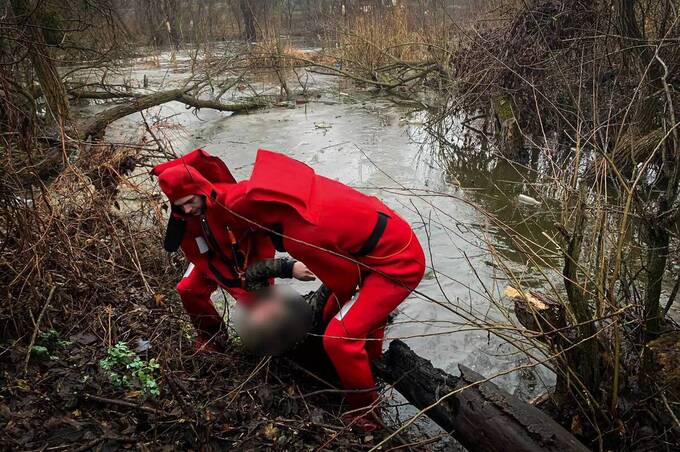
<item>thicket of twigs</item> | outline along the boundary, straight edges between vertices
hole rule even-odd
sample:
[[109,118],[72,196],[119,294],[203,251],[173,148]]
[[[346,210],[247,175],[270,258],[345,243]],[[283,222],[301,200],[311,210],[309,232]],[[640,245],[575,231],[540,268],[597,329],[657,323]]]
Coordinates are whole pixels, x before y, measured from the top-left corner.
[[[72,163],[67,162],[64,171],[51,181],[45,181],[32,172],[31,160],[41,158],[39,142],[29,151],[9,139],[3,145],[2,209],[6,222],[3,226],[2,263],[2,282],[8,301],[3,306],[5,336],[14,336],[32,328],[31,313],[39,313],[53,287],[53,298],[59,301],[44,309],[67,323],[77,319],[92,306],[123,308],[132,299],[139,300],[151,297],[164,276],[169,280],[177,276],[175,271],[165,275],[163,269],[168,269],[168,258],[156,247],[145,246],[157,241],[162,233],[157,201],[144,191],[135,187],[133,179],[126,179],[142,159],[142,149],[100,145],[90,146]],[[156,274],[145,273],[152,268],[162,270]],[[28,178],[37,185],[25,186]]]
[[[595,449],[672,449],[680,440],[680,395],[677,374],[668,359],[678,354],[677,325],[669,316],[680,282],[677,269],[680,182],[679,95],[677,88],[680,63],[680,4],[674,1],[586,1],[543,0],[495,9],[491,20],[461,32],[461,47],[449,71],[455,80],[449,87],[450,97],[433,122],[445,122],[462,113],[471,116],[490,114],[491,132],[482,119],[465,123],[481,139],[492,139],[502,159],[522,160],[514,166],[523,177],[521,191],[542,201],[541,219],[554,225],[533,238],[489,216],[521,252],[528,268],[537,268],[547,292],[531,295],[530,288],[500,249],[495,251],[498,265],[504,268],[520,293],[509,323],[528,327],[527,338],[540,345],[557,374],[557,387],[552,402],[556,412],[577,433],[591,440]],[[451,143],[444,127],[433,125],[443,142]],[[534,212],[525,215],[525,221],[536,221]]]

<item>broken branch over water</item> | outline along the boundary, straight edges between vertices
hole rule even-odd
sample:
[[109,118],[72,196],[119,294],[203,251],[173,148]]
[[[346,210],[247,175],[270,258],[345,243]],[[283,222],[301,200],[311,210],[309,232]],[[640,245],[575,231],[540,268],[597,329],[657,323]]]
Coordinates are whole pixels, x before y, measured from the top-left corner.
[[[250,111],[265,107],[269,104],[261,99],[251,99],[238,103],[228,104],[213,100],[204,100],[186,94],[191,89],[174,89],[145,95],[131,96],[126,94],[119,97],[124,98],[134,97],[134,100],[126,104],[114,106],[96,114],[92,120],[86,123],[81,129],[81,136],[85,138],[89,137],[100,138],[108,125],[115,121],[131,114],[173,101],[180,102],[197,109],[204,108],[237,113]],[[77,97],[86,98],[86,93],[82,93]],[[113,92],[104,94],[114,96]],[[101,93],[94,93],[97,97]]]

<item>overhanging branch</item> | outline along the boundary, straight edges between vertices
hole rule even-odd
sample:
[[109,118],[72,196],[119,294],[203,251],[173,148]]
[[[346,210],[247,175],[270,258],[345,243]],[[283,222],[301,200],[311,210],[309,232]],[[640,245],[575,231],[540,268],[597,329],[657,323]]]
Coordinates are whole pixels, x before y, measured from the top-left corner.
[[133,98],[131,102],[115,106],[96,114],[94,118],[84,124],[80,129],[81,138],[100,138],[108,125],[115,121],[131,114],[173,101],[180,102],[197,109],[206,108],[237,113],[245,112],[256,109],[265,107],[268,103],[261,99],[247,99],[242,102],[228,104],[216,101],[200,99],[186,94],[190,89],[183,88],[179,89],[169,90],[146,95],[136,95],[128,93],[102,92],[97,91],[91,92],[80,92],[74,97],[98,99]]

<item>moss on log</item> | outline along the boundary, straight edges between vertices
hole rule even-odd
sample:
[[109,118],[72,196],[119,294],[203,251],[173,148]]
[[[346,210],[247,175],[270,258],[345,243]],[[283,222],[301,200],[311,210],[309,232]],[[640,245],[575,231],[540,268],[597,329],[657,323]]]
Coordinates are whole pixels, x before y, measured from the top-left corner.
[[670,395],[674,402],[680,401],[680,355],[680,331],[673,331],[662,335],[646,344],[644,360],[645,378],[648,384],[655,384],[663,391]]
[[519,124],[514,112],[516,111],[512,100],[508,95],[496,97],[492,102],[492,107],[496,122],[496,137],[500,146],[501,153],[508,158],[515,158],[519,157],[524,148],[524,138],[519,126]]

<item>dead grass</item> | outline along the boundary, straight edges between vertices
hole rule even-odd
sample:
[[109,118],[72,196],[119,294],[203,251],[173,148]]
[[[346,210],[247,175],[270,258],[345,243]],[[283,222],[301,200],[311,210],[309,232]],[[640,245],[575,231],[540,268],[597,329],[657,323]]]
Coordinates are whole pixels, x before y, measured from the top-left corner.
[[391,8],[379,14],[362,14],[350,19],[346,25],[339,26],[337,31],[338,39],[337,57],[349,68],[368,74],[372,74],[386,67],[407,63],[439,62],[446,65],[455,47],[455,39],[449,24],[430,24],[425,27],[416,23],[407,6],[403,6],[396,8]]
[[304,65],[303,60],[307,58],[307,54],[295,48],[288,42],[277,36],[267,36],[253,45],[247,57],[247,63],[250,68],[263,69],[269,68],[274,69],[288,69]]

